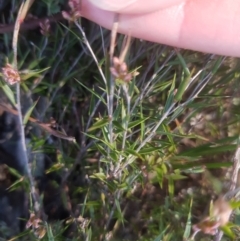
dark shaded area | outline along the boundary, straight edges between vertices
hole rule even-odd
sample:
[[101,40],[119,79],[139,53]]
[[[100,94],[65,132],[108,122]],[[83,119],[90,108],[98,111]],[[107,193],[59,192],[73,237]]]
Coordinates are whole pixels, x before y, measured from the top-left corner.
[[21,189],[12,191],[6,190],[6,187],[1,185],[0,190],[0,207],[1,205],[0,214],[0,236],[3,237],[9,238],[20,233],[21,232],[25,229],[26,220],[28,219],[28,198],[26,193],[22,190]]
[[17,177],[10,173],[6,165],[17,170],[19,174],[23,175],[26,170],[26,164],[24,160],[24,151],[21,143],[20,128],[18,120],[18,116],[5,112],[1,112],[0,121],[0,178],[0,236],[8,238],[19,233],[24,230],[26,221],[28,217],[28,195],[25,191],[23,187],[18,187],[14,190],[8,189],[12,184],[17,181]]
[[[8,166],[14,169],[21,175],[25,175],[27,166],[25,162],[23,162],[24,151],[22,147],[19,122],[17,116],[5,111],[2,111],[0,117],[0,208],[0,237],[4,237],[9,238],[21,232],[25,229],[25,224],[29,217],[29,192],[21,185],[13,189],[9,189],[18,179],[12,172],[8,170]],[[54,153],[50,155],[45,154],[43,159],[39,158],[38,161],[44,162],[44,170],[41,170],[36,177],[40,194],[43,194],[43,212],[48,215],[48,220],[62,220],[68,218],[70,215],[70,211],[66,204],[63,200],[63,196],[66,195],[61,185],[61,174],[56,172],[52,172],[46,175],[45,172],[53,164],[56,159],[56,155]],[[54,148],[53,143],[51,148]],[[43,173],[40,176],[39,173]]]
[[24,174],[26,171],[26,163],[24,159],[24,151],[21,143],[20,124],[19,126],[18,116],[8,113],[4,111],[0,117],[0,163],[3,164],[7,164],[8,166],[13,168],[17,170],[20,174]]

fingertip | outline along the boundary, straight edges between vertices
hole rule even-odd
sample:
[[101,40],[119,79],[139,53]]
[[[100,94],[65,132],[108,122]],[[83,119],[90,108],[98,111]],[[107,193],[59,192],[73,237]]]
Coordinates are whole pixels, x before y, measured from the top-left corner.
[[120,0],[122,1],[116,0],[89,0],[94,6],[100,9],[113,12],[125,14],[142,14],[156,11],[160,9],[166,8],[178,3],[185,2],[185,0],[151,0],[151,3],[145,0]]
[[114,1],[108,0],[89,0],[94,6],[99,8],[100,9],[108,11],[117,12],[121,11],[131,5],[137,2],[139,0],[124,0],[118,1],[112,0]]

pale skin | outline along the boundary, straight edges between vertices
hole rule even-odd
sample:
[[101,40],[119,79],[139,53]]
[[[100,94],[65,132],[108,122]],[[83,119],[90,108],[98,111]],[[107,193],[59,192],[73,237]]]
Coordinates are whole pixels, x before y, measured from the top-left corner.
[[82,7],[81,12],[82,16],[95,22],[104,27],[111,29],[117,12],[119,24],[118,31],[125,34],[130,34],[134,37],[154,42],[165,44],[176,47],[194,50],[204,52],[230,56],[240,57],[240,0],[148,0],[82,0]]

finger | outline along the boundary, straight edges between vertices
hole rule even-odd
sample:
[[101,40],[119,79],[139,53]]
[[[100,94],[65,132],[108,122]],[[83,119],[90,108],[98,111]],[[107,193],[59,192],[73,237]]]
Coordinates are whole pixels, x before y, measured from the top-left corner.
[[[230,0],[190,0],[185,2],[179,3],[167,8],[158,10],[147,14],[119,14],[119,32],[127,34],[131,33],[132,36],[155,42],[183,48],[206,52],[232,56],[240,56],[240,49],[239,45],[240,41],[240,1]],[[100,9],[95,6],[87,0],[83,0],[82,11],[83,16],[111,30],[115,13]]]

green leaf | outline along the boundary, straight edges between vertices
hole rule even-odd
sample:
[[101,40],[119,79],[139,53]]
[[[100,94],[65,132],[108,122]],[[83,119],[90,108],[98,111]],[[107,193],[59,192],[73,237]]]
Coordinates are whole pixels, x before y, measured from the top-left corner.
[[4,84],[1,83],[1,87],[4,92],[5,93],[7,97],[14,106],[16,106],[16,104],[14,94],[10,87],[8,85]]
[[139,154],[143,155],[141,154],[147,154],[151,153],[151,154],[155,151],[159,151],[159,147],[146,147],[142,148],[139,152]]
[[50,174],[49,173],[57,171],[63,168],[64,166],[64,164],[62,163],[57,163],[53,165],[47,170],[46,169],[46,174]]
[[189,207],[189,211],[187,220],[186,225],[183,236],[183,240],[186,240],[190,237],[192,228],[192,222],[191,224],[192,217],[191,213],[193,201],[193,199],[191,198]]
[[103,156],[107,156],[107,152],[105,146],[100,145],[97,143],[95,143],[95,145],[98,150]]
[[125,129],[124,129],[122,125],[117,121],[113,121],[113,124],[116,129],[117,129],[117,133],[122,132],[127,130]]
[[190,169],[189,171],[191,172],[192,170],[189,168],[194,168],[194,169],[199,167],[202,173],[204,170],[203,165],[207,168],[212,169],[224,167],[228,167],[232,166],[232,163],[230,162],[225,162],[213,163],[207,162],[209,163],[195,162],[197,161],[191,162],[186,162],[182,163],[180,160],[179,163],[173,163],[172,166],[173,169],[178,169],[186,171],[188,170],[186,169]]
[[221,145],[205,144],[207,145],[202,145],[182,152],[178,155],[184,156],[188,156],[193,157],[200,156],[213,155],[228,151],[234,151],[236,148],[236,144],[229,144]]
[[235,209],[240,207],[240,201],[236,201],[232,200],[229,202],[232,209]]
[[118,213],[118,221],[119,219],[122,224],[124,221],[124,216],[121,210],[121,206],[120,205],[119,200],[115,199],[115,203]]
[[20,71],[21,82],[22,81],[24,81],[30,78],[35,77],[39,77],[41,73],[49,69],[51,67],[46,67],[46,68],[39,70],[28,70]]
[[221,227],[221,229],[224,233],[226,235],[233,239],[235,238],[235,236],[233,232],[229,226],[228,225],[224,225],[226,226]]
[[8,187],[7,190],[13,191],[14,190],[18,189],[20,186],[20,188],[25,187],[27,189],[29,187],[29,183],[28,182],[24,177],[22,177],[20,178]]
[[91,138],[99,141],[103,143],[112,150],[114,150],[115,146],[114,148],[115,143],[109,143],[109,142],[102,139],[98,138],[94,135],[88,134],[84,134],[87,136]]
[[96,179],[96,178],[105,182],[106,180],[107,179],[105,174],[101,172],[102,173],[95,173],[89,177],[95,179]]
[[186,89],[188,84],[191,77],[191,74],[183,57],[180,52],[180,51],[177,50],[176,53],[181,65],[182,65],[183,69],[182,78],[180,85],[178,88],[178,90],[175,96],[175,98],[178,102],[179,101],[181,100],[184,93]]
[[[175,100],[177,101],[181,101],[182,99],[182,97],[185,92],[186,91],[191,78],[191,76],[192,74],[185,76],[183,76],[179,87],[177,92],[175,96]],[[193,69],[192,73],[194,71]]]
[[171,198],[174,196],[174,186],[175,188],[174,184],[174,180],[172,178],[168,178],[168,191]]
[[142,123],[143,123],[148,119],[151,117],[147,117],[145,118],[139,118],[138,120],[130,122],[128,126],[128,129],[132,129],[133,127],[137,126]]
[[140,153],[135,151],[135,150],[129,148],[123,151],[127,154],[130,154],[136,156],[142,160],[144,160],[144,158]]
[[[141,121],[140,135],[140,141],[142,142],[144,138],[145,130],[145,123],[146,123],[144,120],[142,123]],[[143,119],[143,111],[142,104],[140,104],[140,119]]]
[[164,108],[164,112],[167,112],[169,108],[170,108],[173,103],[174,99],[175,85],[176,77],[176,73],[173,78],[171,87],[168,93],[168,95]]
[[170,225],[166,225],[168,226],[162,231],[160,235],[159,235],[153,240],[156,241],[160,241],[164,240],[163,237],[164,239],[164,235],[166,232],[170,227]]
[[50,241],[54,241],[55,240],[54,237],[51,226],[49,225],[47,225],[47,232],[48,240]]
[[99,129],[105,126],[109,123],[109,119],[108,117],[104,117],[104,118],[99,120],[92,125],[88,130],[90,132],[94,130]]
[[38,100],[33,103],[33,104],[28,110],[25,115],[23,119],[23,124],[26,125],[32,113],[32,112],[34,109],[38,101]]
[[216,60],[215,65],[214,65],[212,70],[212,74],[215,74],[218,70],[221,65],[222,62],[224,58],[222,55],[221,57],[220,57]]

